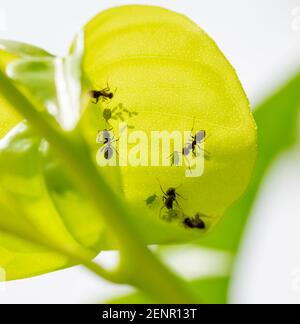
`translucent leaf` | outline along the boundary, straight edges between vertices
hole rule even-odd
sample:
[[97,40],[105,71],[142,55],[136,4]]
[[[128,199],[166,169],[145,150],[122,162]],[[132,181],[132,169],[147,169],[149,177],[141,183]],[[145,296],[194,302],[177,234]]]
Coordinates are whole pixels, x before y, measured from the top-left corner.
[[[54,252],[39,238],[37,243],[28,242],[27,238],[32,239],[32,235],[37,231],[45,239],[59,247],[73,250],[84,251],[82,246],[96,252],[88,252],[90,256],[99,253],[99,238],[102,228],[98,218],[95,225],[96,214],[90,203],[80,197],[70,182],[63,182],[66,177],[62,177],[65,173],[60,170],[55,159],[50,153],[46,142],[24,123],[11,130],[22,119],[0,94],[0,114],[1,118],[0,127],[0,160],[1,167],[0,184],[2,188],[0,212],[3,217],[0,229],[0,266],[5,269],[8,280],[29,277],[69,266],[71,262],[68,258]],[[25,44],[6,41],[5,48],[11,52],[0,50],[0,66],[4,71],[9,64],[29,60],[47,62],[53,61],[55,59],[43,51]],[[38,69],[19,71],[18,77],[28,83],[28,87],[32,89],[35,98],[45,98],[52,95],[47,88],[48,83],[51,84],[50,75],[47,74],[47,64],[41,64]],[[78,72],[79,68],[73,70],[72,65],[80,65],[82,50],[83,40],[74,47],[73,53],[63,60],[67,75],[66,80],[81,80]],[[56,180],[59,176],[64,185],[64,190],[61,194],[64,198],[63,209],[61,205],[61,199],[56,196]],[[22,238],[23,232],[20,228],[27,221],[26,240]],[[72,91],[76,92],[76,96],[80,98],[80,90],[75,87]],[[9,211],[3,207],[9,203],[10,206],[16,207]],[[13,222],[13,226],[6,232],[8,221]],[[71,74],[77,71],[77,75]],[[81,215],[85,213],[85,219]],[[54,184],[53,189],[50,184]]]
[[[183,217],[192,217],[198,213],[206,215],[205,221],[208,228],[212,228],[220,219],[229,206],[243,194],[249,183],[257,155],[256,134],[256,126],[249,107],[249,103],[234,70],[216,45],[205,32],[185,17],[162,8],[147,6],[125,6],[104,11],[88,23],[85,29],[86,51],[84,62],[85,75],[90,81],[92,85],[90,90],[100,90],[108,87],[114,94],[113,98],[101,105],[92,105],[88,108],[100,111],[99,118],[103,125],[100,130],[108,127],[103,120],[102,114],[106,108],[112,110],[120,105],[129,111],[135,113],[131,118],[125,118],[126,122],[137,130],[144,131],[150,140],[151,131],[178,131],[205,130],[208,136],[204,146],[210,155],[210,159],[205,161],[205,170],[203,176],[196,178],[186,178],[187,167],[174,167],[132,166],[120,167],[122,178],[122,189],[128,201],[138,209],[151,214],[153,219],[158,219],[163,206],[161,198],[163,194],[160,188],[160,183],[165,191],[172,186],[178,188],[178,193],[186,199],[179,199],[180,207],[184,212],[177,221],[188,234],[194,231],[183,227]],[[122,118],[115,115],[115,120],[110,118],[109,124],[122,140],[122,134],[118,133],[119,124]],[[91,124],[91,131],[96,139],[99,130]],[[155,202],[150,209],[145,202],[152,198]],[[200,237],[202,231],[195,230]],[[128,149],[135,148],[132,143]]]
[[[3,71],[6,70],[8,65],[17,60],[23,59],[27,59],[29,60],[35,58],[50,59],[53,57],[48,53],[42,49],[25,43],[7,40],[0,40],[0,67]],[[0,138],[2,137],[10,130],[19,122],[24,118],[18,115],[13,107],[10,107],[6,100],[0,95]]]
[[52,55],[42,49],[32,45],[20,42],[0,39],[0,50],[2,50],[18,57],[48,57]]
[[[22,117],[16,112],[14,108],[10,106],[8,102],[3,97],[0,91],[0,138],[1,138],[19,122],[22,120]],[[12,55],[0,49],[0,69],[4,71],[8,63],[15,59],[15,56]]]
[[[37,232],[47,241],[71,251],[89,251],[88,256],[95,255],[100,251],[99,242],[102,233],[103,227],[91,203],[80,194],[49,150],[48,144],[35,133],[26,123],[22,123],[6,135],[0,142],[0,166],[2,171],[0,175],[0,186],[8,199],[15,202],[15,215],[22,215],[23,211],[27,214],[25,221],[22,217],[3,219],[0,229],[6,225],[8,220],[15,223],[11,230],[17,237],[0,235],[0,260],[0,266],[5,269],[9,278],[13,279],[35,275],[55,270],[70,264],[60,255],[57,260],[52,251],[48,251],[39,247],[38,252],[30,245],[17,243],[23,238],[18,236],[18,231],[24,222],[29,222],[30,226],[26,229],[30,236]],[[8,265],[6,261],[8,254],[14,262],[18,262],[18,272],[12,265],[10,260]],[[35,258],[42,261],[35,264],[30,265]],[[6,214],[0,206],[1,213],[5,216]]]
[[1,197],[0,198],[0,269],[5,272],[5,280],[14,280],[32,276],[69,266],[71,265],[70,260],[64,256],[53,251],[49,246],[48,242],[45,243],[44,238],[38,235],[38,229],[28,220],[23,211],[18,210],[14,207],[18,203],[4,191],[0,188]]
[[[209,135],[207,146],[212,158],[207,162],[204,177],[187,180],[185,168],[155,167],[100,168],[100,172],[113,179],[110,183],[117,193],[124,194],[130,205],[135,207],[137,217],[132,222],[143,234],[147,243],[174,242],[198,237],[201,232],[188,230],[179,219],[180,226],[160,222],[158,218],[162,205],[161,199],[150,209],[145,202],[152,196],[161,197],[160,182],[165,189],[171,186],[180,186],[180,193],[186,200],[182,199],[180,203],[186,215],[194,215],[199,212],[208,215],[208,225],[214,225],[229,205],[242,194],[248,183],[256,155],[256,130],[246,97],[232,68],[209,37],[186,18],[159,8],[135,6],[116,9],[104,13],[91,22],[86,29],[87,54],[85,60],[85,75],[91,80],[93,89],[103,89],[108,84],[116,92],[108,107],[124,107],[133,113],[132,123],[136,130],[143,129],[148,134],[153,130],[179,130],[204,129]],[[0,179],[8,193],[29,216],[31,222],[37,222],[39,231],[59,244],[80,248],[82,244],[96,250],[98,234],[102,231],[101,224],[93,221],[93,210],[85,209],[85,199],[76,189],[50,151],[44,148],[44,142],[31,134],[32,130],[24,128],[5,138],[3,146],[3,166],[9,171]],[[75,90],[79,77],[77,73],[71,77],[76,85],[70,87],[67,78],[71,75],[65,60],[60,60],[57,66],[54,58],[43,57],[25,57],[9,66],[9,74],[27,89],[30,95],[41,100],[65,130],[72,130],[78,122],[78,105],[71,110],[73,99],[78,103],[78,94]],[[100,112],[100,119],[88,122],[94,111],[99,111],[92,103],[79,126],[86,138],[91,138],[90,146],[93,153],[98,149],[95,143],[99,128],[106,127]],[[103,235],[101,242],[110,248],[114,246],[110,237]],[[76,62],[72,66],[78,68],[80,50],[70,53]],[[76,44],[72,49],[81,48],[79,40]],[[117,129],[117,123],[112,122],[113,129]],[[84,221],[82,215],[91,214]],[[96,235],[89,235],[93,229]],[[18,172],[12,173],[13,166]],[[236,168],[241,172],[237,177]],[[54,91],[64,91],[60,95]]]
[[67,131],[73,130],[80,119],[81,113],[81,65],[84,46],[83,34],[81,32],[76,39],[73,51],[67,56],[62,58],[43,55],[45,56],[25,56],[20,59],[13,62],[7,67],[7,72],[10,77],[21,84],[34,98],[39,100],[48,110],[49,113],[54,116],[62,128]]
[[[203,304],[226,304],[226,298],[225,298],[228,285],[228,278],[203,278],[198,280],[194,280],[189,283],[190,288],[197,294],[199,300]],[[155,304],[155,301],[146,296],[140,292],[136,292],[134,293],[116,298],[107,302],[109,304]]]

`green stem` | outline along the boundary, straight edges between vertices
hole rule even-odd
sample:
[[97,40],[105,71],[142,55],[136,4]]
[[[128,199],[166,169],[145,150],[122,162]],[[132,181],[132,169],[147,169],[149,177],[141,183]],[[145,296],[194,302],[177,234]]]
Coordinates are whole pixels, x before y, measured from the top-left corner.
[[[94,203],[100,215],[106,215],[103,219],[107,227],[116,237],[120,246],[126,254],[128,265],[127,273],[129,282],[143,290],[156,300],[163,303],[191,303],[196,302],[192,293],[187,287],[186,283],[174,274],[157,259],[148,249],[143,242],[143,238],[136,228],[134,222],[134,216],[128,207],[114,192],[110,186],[99,173],[95,165],[92,161],[85,143],[81,142],[80,137],[75,138],[73,134],[64,132],[47,118],[44,118],[40,108],[36,103],[32,103],[22,94],[18,90],[12,81],[0,70],[0,84],[1,92],[12,106],[30,122],[38,131],[53,147],[62,160],[65,162],[66,168],[80,187],[85,190]],[[97,271],[91,265],[90,269],[97,273]]]

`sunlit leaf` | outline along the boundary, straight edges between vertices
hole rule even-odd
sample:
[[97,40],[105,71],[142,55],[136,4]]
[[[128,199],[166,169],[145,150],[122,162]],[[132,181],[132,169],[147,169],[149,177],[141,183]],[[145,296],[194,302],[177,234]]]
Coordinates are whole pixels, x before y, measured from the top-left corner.
[[[0,206],[1,213],[5,219],[25,214],[29,219],[32,233],[39,232],[45,238],[59,246],[71,249],[79,250],[83,247],[92,250],[89,255],[95,255],[100,251],[99,240],[103,227],[92,206],[77,190],[66,177],[55,157],[51,155],[50,150],[46,142],[24,123],[16,127],[7,134],[10,129],[22,119],[0,94],[1,111],[0,134],[3,138],[0,142],[0,161],[1,167],[0,182],[3,192],[3,203],[7,200],[14,202],[15,208],[13,216],[9,216]],[[64,83],[68,88],[61,89],[62,82],[55,83],[54,75],[49,72],[49,68],[56,59],[33,47],[14,42],[6,42],[6,48],[10,53],[0,50],[1,68],[5,70],[9,64],[10,69],[14,70],[14,76],[30,90],[35,99],[46,100],[56,100],[57,93],[64,93],[75,112],[70,118],[74,121],[79,117],[81,75],[80,70],[83,40],[78,39],[77,45],[68,57],[59,59],[63,64]],[[0,248],[0,267],[4,267],[8,280],[27,277],[59,269],[71,265],[69,260],[46,247],[28,243],[18,236],[18,230],[22,223],[22,218],[13,219],[16,224],[12,235],[1,231]],[[58,181],[60,186],[63,184],[63,190],[57,186]],[[69,93],[74,93],[73,98]],[[4,221],[3,226],[8,224]]]
[[62,128],[68,131],[73,130],[80,119],[81,113],[81,65],[84,46],[83,34],[81,32],[76,39],[73,51],[67,57],[39,56],[25,56],[18,60],[14,61],[8,65],[7,70],[8,75],[14,80],[19,82],[22,87],[27,91],[36,99],[40,101],[56,119]]
[[[123,183],[122,189],[129,202],[145,213],[150,212],[154,219],[158,219],[162,205],[160,183],[165,191],[170,187],[178,187],[178,192],[186,199],[179,199],[179,203],[184,213],[178,220],[183,230],[183,218],[187,215],[192,217],[197,213],[205,214],[207,226],[216,224],[229,206],[243,194],[250,180],[257,154],[256,139],[256,126],[250,111],[249,104],[234,70],[208,35],[192,22],[183,16],[161,8],[146,6],[126,6],[109,10],[98,15],[85,27],[86,45],[86,53],[84,63],[85,74],[91,80],[92,90],[102,90],[108,86],[114,93],[113,99],[104,104],[102,108],[112,109],[120,104],[135,115],[124,120],[136,130],[143,130],[150,140],[150,131],[190,131],[194,125],[194,130],[205,130],[207,134],[205,148],[212,157],[205,162],[205,170],[203,176],[196,178],[186,178],[187,167],[177,167],[129,166],[120,168]],[[100,130],[109,127],[103,121],[101,104],[88,108],[99,111],[98,120],[102,122]],[[145,201],[156,194],[158,198],[151,208],[147,207]],[[108,121],[117,134],[120,118]],[[95,140],[99,128],[91,127]],[[120,132],[120,141],[126,136]],[[136,146],[130,143],[129,150]],[[201,231],[196,230],[196,234],[201,236]],[[185,229],[188,234],[193,231]],[[142,216],[139,221],[143,222]]]
[[0,50],[2,50],[18,57],[49,57],[52,55],[51,54],[42,49],[32,45],[21,42],[14,41],[8,40],[0,39]]
[[[108,85],[114,92],[114,99],[104,105],[90,104],[79,125],[79,130],[88,138],[92,154],[99,150],[95,143],[98,132],[110,126],[116,131],[118,122],[103,120],[103,108],[110,109],[118,107],[130,117],[127,123],[136,130],[144,130],[149,136],[151,131],[177,131],[204,130],[207,134],[206,148],[210,156],[206,162],[204,175],[200,178],[186,178],[187,168],[167,167],[141,167],[99,168],[109,182],[115,192],[126,197],[136,216],[132,220],[127,213],[123,223],[128,222],[127,239],[135,232],[145,239],[135,242],[158,243],[172,243],[201,236],[201,231],[188,229],[183,226],[184,217],[202,213],[208,217],[204,220],[208,228],[212,228],[231,204],[242,195],[249,182],[256,157],[256,126],[252,117],[248,101],[233,69],[212,40],[196,25],[182,16],[157,7],[130,6],[110,10],[98,16],[88,24],[85,30],[86,40],[85,75],[91,82],[91,90],[104,88]],[[9,198],[18,202],[18,208],[25,211],[27,216],[41,234],[59,246],[66,246],[78,249],[87,247],[96,252],[101,244],[107,248],[114,246],[109,235],[102,235],[103,228],[88,200],[76,187],[43,139],[33,134],[30,128],[17,128],[3,139],[0,155],[0,163],[7,172],[0,177],[0,182]],[[17,61],[9,65],[8,74],[32,97],[42,102],[64,130],[73,130],[77,124],[81,115],[80,94],[82,41],[78,38],[69,57],[62,59],[45,56],[23,56]],[[184,212],[178,220],[179,226],[158,221],[163,210],[160,183],[165,190],[171,186],[176,187],[182,196],[180,207]],[[58,265],[51,262],[46,267],[44,263],[35,274],[56,269]],[[155,197],[153,206],[145,206],[150,197]],[[159,271],[154,270],[157,282],[161,282]],[[25,276],[32,275],[24,262]],[[96,110],[98,114],[97,119],[88,122]],[[158,292],[150,289],[152,295],[159,296]],[[160,274],[168,279],[166,270]],[[83,162],[81,168],[88,168]],[[135,266],[130,271],[138,271]],[[113,196],[111,200],[118,204]]]
[[[75,189],[68,181],[64,182],[65,188],[55,187],[55,179],[62,177],[63,173],[47,153],[48,147],[46,142],[42,139],[23,122],[0,141],[0,166],[2,171],[0,175],[0,186],[2,190],[2,206],[9,201],[14,202],[13,218],[6,215],[7,211],[0,209],[3,217],[0,231],[11,222],[15,225],[9,227],[16,238],[0,234],[0,250],[4,253],[0,255],[0,266],[5,269],[9,278],[13,279],[30,276],[58,269],[70,263],[60,256],[56,259],[51,251],[46,251],[39,249],[37,253],[31,245],[19,243],[21,238],[17,235],[25,222],[27,224],[26,232],[31,238],[37,233],[50,243],[72,250],[82,250],[82,247],[91,249],[95,249],[101,228],[98,223],[90,221],[95,218],[95,213],[90,205],[82,199],[78,200]],[[55,192],[48,193],[47,178],[51,175],[52,190],[56,189],[64,198],[64,209],[60,210],[59,200],[56,199]],[[18,262],[18,270],[7,267]],[[50,196],[54,196],[57,207],[53,202]],[[9,256],[9,264],[4,260]],[[96,249],[94,256],[100,251]],[[25,212],[26,220],[22,217]],[[37,264],[31,263],[36,259]],[[50,256],[47,263],[47,255]],[[74,222],[78,226],[73,226]]]
[[[14,108],[9,105],[9,104],[1,94],[1,90],[0,92],[0,138],[1,138],[19,122],[22,120],[22,117],[16,112]],[[4,51],[3,51],[0,46],[0,69],[4,71],[9,63],[16,58],[15,56]]]

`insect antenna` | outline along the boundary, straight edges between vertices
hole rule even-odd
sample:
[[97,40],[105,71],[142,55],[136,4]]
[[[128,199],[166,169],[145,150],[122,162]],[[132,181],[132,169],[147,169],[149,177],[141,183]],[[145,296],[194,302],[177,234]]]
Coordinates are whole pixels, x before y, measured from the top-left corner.
[[167,197],[167,195],[162,186],[158,178],[156,178],[157,181],[163,194]]

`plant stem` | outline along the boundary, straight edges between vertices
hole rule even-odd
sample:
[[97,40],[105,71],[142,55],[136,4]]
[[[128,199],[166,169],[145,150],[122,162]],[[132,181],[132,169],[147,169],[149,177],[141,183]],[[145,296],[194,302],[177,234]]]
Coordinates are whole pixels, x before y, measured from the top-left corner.
[[[47,118],[44,118],[40,108],[37,104],[30,101],[20,92],[13,82],[0,70],[0,84],[1,92],[12,106],[31,123],[31,124],[52,146],[65,164],[66,168],[80,187],[86,192],[94,203],[100,215],[104,215],[103,220],[110,232],[116,236],[120,246],[125,253],[128,260],[126,260],[128,266],[125,280],[136,286],[144,291],[160,303],[193,303],[197,302],[192,293],[188,288],[186,283],[174,274],[156,258],[154,254],[150,252],[144,243],[143,238],[136,228],[134,222],[134,216],[128,207],[114,192],[110,186],[100,174],[90,157],[88,149],[79,136],[75,138],[74,134],[64,132]],[[92,271],[101,275],[92,264],[87,265]]]

